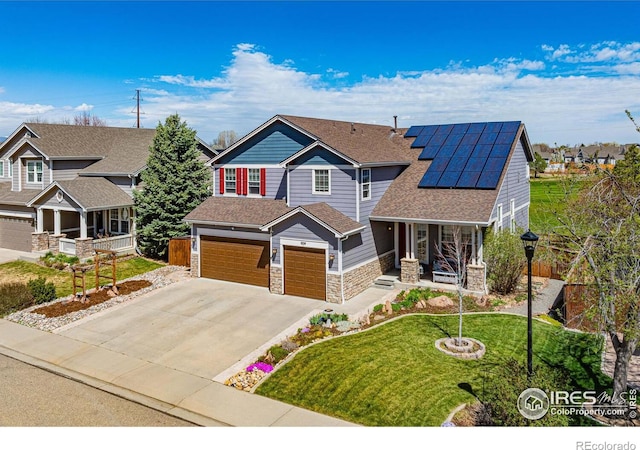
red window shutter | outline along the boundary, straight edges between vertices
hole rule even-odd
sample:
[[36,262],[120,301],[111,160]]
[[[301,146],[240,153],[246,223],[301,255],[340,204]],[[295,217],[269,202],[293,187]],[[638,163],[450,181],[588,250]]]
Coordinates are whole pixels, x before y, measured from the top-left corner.
[[220,194],[224,194],[225,190],[225,170],[224,168],[220,168],[219,171],[219,190]]
[[247,195],[248,193],[248,170],[247,168],[243,168],[243,184],[242,182],[243,195]]
[[261,167],[260,172],[260,193],[261,197],[266,195],[266,169]]
[[242,194],[241,183],[242,173],[242,169],[240,168],[236,168],[236,193],[237,195],[241,195]]

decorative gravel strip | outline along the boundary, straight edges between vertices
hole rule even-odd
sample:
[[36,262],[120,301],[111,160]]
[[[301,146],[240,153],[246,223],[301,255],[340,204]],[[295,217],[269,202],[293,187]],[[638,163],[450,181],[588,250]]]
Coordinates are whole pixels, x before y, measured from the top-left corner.
[[165,266],[155,270],[123,280],[120,282],[135,280],[146,280],[152,283],[151,286],[141,289],[130,294],[117,296],[100,304],[90,306],[89,308],[67,314],[63,316],[49,318],[41,314],[33,313],[32,311],[42,307],[58,302],[73,300],[73,295],[57,299],[52,302],[36,305],[20,311],[16,312],[4,317],[4,319],[45,331],[51,331],[101,311],[141,296],[153,290],[167,286],[183,279],[189,279],[189,272],[184,267],[178,266]]

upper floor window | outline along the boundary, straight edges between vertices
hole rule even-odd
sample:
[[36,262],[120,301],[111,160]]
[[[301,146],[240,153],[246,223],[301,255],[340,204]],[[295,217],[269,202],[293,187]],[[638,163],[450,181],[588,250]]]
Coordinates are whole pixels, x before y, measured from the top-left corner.
[[254,168],[250,168],[248,171],[248,194],[253,195],[261,195],[260,186],[260,169]]
[[314,169],[313,174],[313,194],[330,194],[330,171],[327,169]]
[[41,183],[43,178],[43,165],[41,161],[27,161],[27,183]]
[[225,168],[224,171],[225,192],[230,193],[236,193],[236,169],[232,168]]
[[4,165],[4,161],[0,160],[0,177],[4,177],[5,176]]
[[371,199],[371,169],[362,169],[361,174],[361,187],[362,199],[365,200]]

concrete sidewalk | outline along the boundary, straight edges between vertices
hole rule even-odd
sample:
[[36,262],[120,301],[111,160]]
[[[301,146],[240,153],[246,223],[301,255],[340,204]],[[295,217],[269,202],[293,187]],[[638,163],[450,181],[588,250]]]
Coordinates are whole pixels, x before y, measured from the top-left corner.
[[354,426],[353,424],[263,397],[234,389],[214,381],[147,361],[128,356],[60,335],[42,331],[0,319],[0,353],[27,363],[79,381],[97,388],[203,426],[319,426],[327,427]]

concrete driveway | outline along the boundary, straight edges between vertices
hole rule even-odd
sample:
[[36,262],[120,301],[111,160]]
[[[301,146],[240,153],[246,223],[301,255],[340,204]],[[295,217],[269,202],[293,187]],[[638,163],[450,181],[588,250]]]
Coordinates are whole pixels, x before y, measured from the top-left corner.
[[284,295],[274,295],[264,288],[206,279],[191,279],[153,291],[140,298],[94,315],[59,329],[55,333],[132,357],[209,379],[214,378],[281,333],[312,313],[326,308],[328,304],[320,301]]

